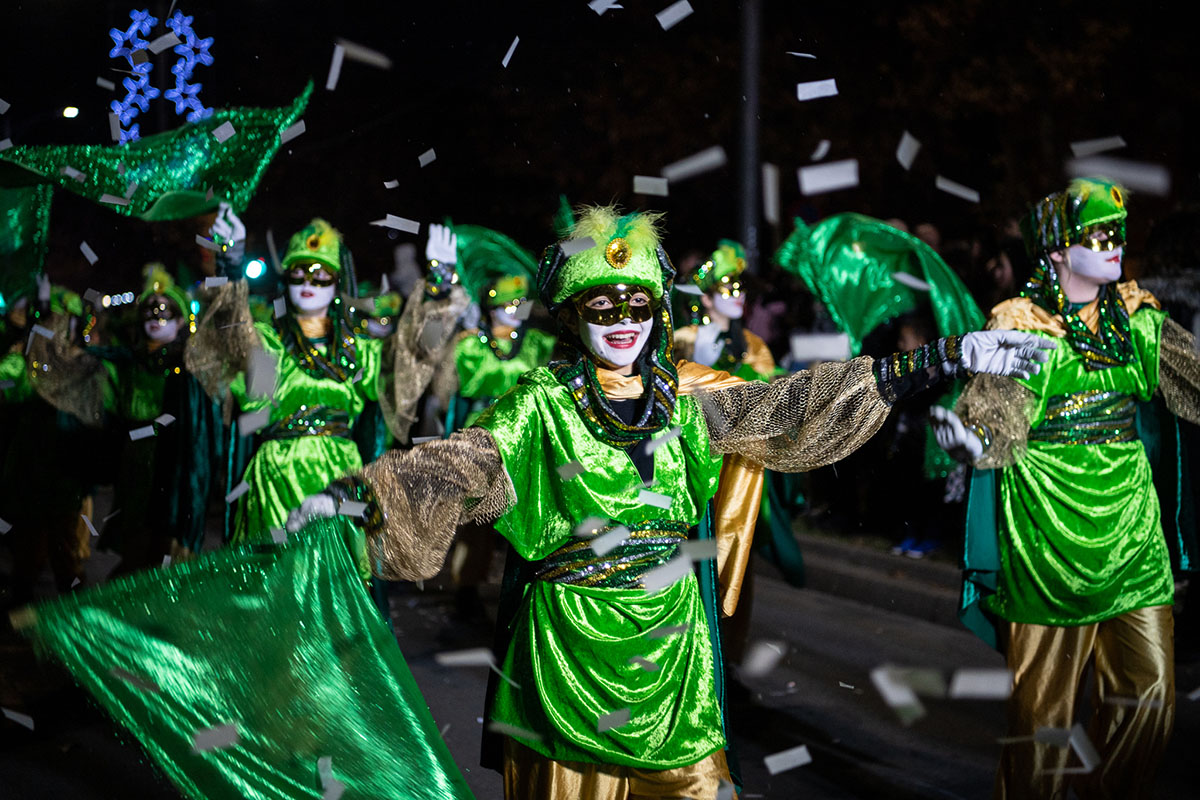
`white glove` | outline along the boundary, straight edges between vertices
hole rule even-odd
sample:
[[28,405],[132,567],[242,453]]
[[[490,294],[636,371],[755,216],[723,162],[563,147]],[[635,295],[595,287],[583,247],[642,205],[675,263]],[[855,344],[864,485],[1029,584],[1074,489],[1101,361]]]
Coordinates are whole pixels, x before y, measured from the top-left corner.
[[984,452],[983,443],[975,433],[966,428],[959,417],[951,410],[935,405],[930,410],[930,422],[938,445],[958,461],[972,465]]
[[432,223],[428,229],[428,237],[426,249],[426,261],[436,261],[440,263],[454,265],[457,260],[457,237],[449,227]]
[[227,202],[220,202],[218,209],[218,214],[210,229],[210,234],[216,242],[228,246],[238,242],[244,242],[246,235],[246,227]]
[[286,523],[286,529],[290,534],[300,530],[311,518],[329,518],[337,515],[337,502],[332,495],[325,493],[318,493],[307,497],[303,500],[299,508],[291,510]]
[[971,372],[1025,378],[1040,372],[1040,365],[1049,359],[1049,351],[1057,348],[1057,344],[1051,340],[1031,334],[1008,330],[968,332],[961,340],[961,366]]

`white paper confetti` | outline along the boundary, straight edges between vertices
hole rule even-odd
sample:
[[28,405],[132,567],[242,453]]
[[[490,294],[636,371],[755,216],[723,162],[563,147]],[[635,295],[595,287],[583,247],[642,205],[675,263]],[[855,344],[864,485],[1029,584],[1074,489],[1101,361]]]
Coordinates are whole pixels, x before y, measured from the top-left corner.
[[673,162],[662,168],[661,175],[673,184],[694,176],[720,168],[727,163],[727,156],[723,147],[718,145],[706,149],[686,158]]
[[829,334],[814,334],[794,333],[789,336],[790,351],[793,359],[799,362],[806,363],[817,361],[841,361],[848,360],[851,356],[850,343],[848,335],[843,333]]
[[[203,248],[217,252],[221,249],[220,245],[211,239],[200,234],[195,234],[195,242]],[[206,279],[206,289],[208,286],[207,281],[211,279]]]
[[280,263],[272,229],[268,228],[266,232],[266,241],[271,262],[274,269],[278,272],[280,269]]
[[830,140],[822,139],[818,143],[810,157],[810,161],[820,161],[828,154],[831,144]]
[[771,672],[786,655],[788,647],[786,642],[770,640],[760,640],[751,644],[743,657],[740,671],[746,676],[754,678],[762,677]]
[[250,488],[248,484],[244,479],[225,496],[225,503],[232,503],[248,492]]
[[454,651],[442,652],[435,654],[435,662],[443,666],[455,667],[472,666],[479,666],[492,667],[495,662],[494,654],[490,648],[481,647]]
[[54,339],[54,333],[51,329],[36,323],[31,328],[33,334],[48,339]]
[[383,53],[356,43],[339,38],[335,40],[336,45],[341,47],[344,52],[344,58],[385,70],[391,69],[392,65],[391,59]]
[[785,54],[800,57],[808,58],[812,59],[816,59],[816,56],[813,54],[801,52],[793,51],[786,51]]
[[1070,144],[1072,155],[1077,158],[1083,158],[1101,153],[1126,147],[1126,143],[1121,136],[1110,136],[1074,142]]
[[908,725],[925,715],[925,711],[914,690],[903,679],[903,672],[887,665],[872,670],[870,674],[872,682],[886,704],[897,713],[903,725]]
[[422,168],[433,162],[436,158],[435,149],[431,148],[419,155],[418,159],[419,165]]
[[762,190],[763,214],[766,221],[772,225],[778,225],[780,220],[779,177],[779,169],[775,164],[762,163]]
[[648,672],[658,672],[661,668],[659,665],[641,656],[632,656],[629,661],[630,664],[641,667],[644,670]]
[[0,712],[2,712],[4,717],[30,730],[34,730],[34,721],[31,716],[5,708],[0,708]]
[[935,179],[935,184],[936,188],[947,193],[961,198],[970,202],[976,203],[980,202],[980,196],[977,191],[969,187],[946,178],[938,174]]
[[5,138],[0,141],[0,151],[6,150],[12,147],[13,145],[11,138]]
[[0,535],[8,533],[12,529],[12,525],[0,517]]
[[98,261],[98,257],[92,248],[91,248],[86,241],[80,242],[80,249],[83,255],[90,265],[94,265]]
[[713,538],[702,539],[685,541],[679,547],[679,552],[683,554],[694,562],[718,558],[717,540]]
[[508,65],[512,57],[519,42],[519,36],[515,36],[502,61],[502,67],[507,68]]
[[647,594],[656,594],[691,573],[691,563],[688,557],[681,554],[677,554],[664,564],[649,571],[643,577],[642,582]]
[[339,77],[345,55],[345,49],[340,45],[335,45],[325,87],[329,91],[335,90]]
[[893,674],[920,696],[943,698],[947,693],[947,687],[944,674],[941,670],[933,668],[893,668]]
[[705,293],[701,289],[693,284],[687,283],[677,283],[672,286],[674,290],[681,293],[697,296],[701,296]]
[[770,775],[775,775],[785,771],[809,764],[813,761],[805,744],[769,755],[764,758],[764,763]]
[[161,564],[164,567],[170,566],[172,559],[170,555],[164,555]]
[[730,782],[720,778],[718,786],[716,800],[734,800],[735,796],[735,786]]
[[134,441],[155,436],[155,429],[153,425],[136,428],[129,431],[129,436],[132,441]]
[[654,196],[669,196],[669,183],[667,179],[658,177],[635,175],[633,179],[633,193]]
[[577,537],[591,537],[596,535],[602,530],[608,526],[609,522],[607,518],[596,516],[590,516],[586,518],[573,529],[573,535]]
[[803,167],[798,170],[800,192],[807,196],[858,186],[858,162],[856,158]]
[[1092,157],[1072,159],[1066,164],[1066,170],[1070,178],[1103,176],[1131,190],[1164,197],[1170,193],[1171,181],[1170,173],[1163,165],[1105,156],[1092,156]]
[[339,780],[335,779],[331,779],[324,787],[322,800],[340,800],[346,788],[345,784]]
[[649,505],[662,509],[669,509],[672,503],[672,498],[666,495],[643,489],[639,493],[637,500],[638,503]]
[[212,134],[218,143],[222,143],[237,134],[232,122],[226,121],[212,131]]
[[687,0],[679,0],[656,14],[656,18],[663,30],[668,30],[675,25],[693,13],[693,9]]
[[11,108],[11,104],[1,98],[0,99],[0,114],[4,114]]
[[140,677],[128,671],[121,668],[113,668],[109,671],[113,676],[129,684],[142,691],[156,693],[159,691],[159,687],[152,681]]
[[246,370],[246,393],[253,398],[264,398],[273,396],[277,379],[279,363],[278,359],[260,347],[255,347],[250,354]]
[[803,82],[797,84],[797,99],[801,101],[806,101],[825,97],[836,96],[838,92],[835,78],[815,81]]
[[921,143],[906,130],[903,133],[896,152],[896,157],[898,161],[905,170],[909,170],[921,147]]
[[686,633],[691,628],[690,624],[682,624],[684,625],[670,626],[655,629],[647,633],[648,638],[657,639]]
[[193,734],[193,753],[197,753],[229,747],[237,744],[240,741],[236,723],[231,723],[198,730]]
[[280,144],[283,145],[301,135],[306,131],[305,121],[301,119],[280,133]]
[[285,528],[270,528],[269,533],[273,543],[279,545],[286,544],[288,536],[287,532]]
[[1191,691],[1186,697],[1187,700],[1192,701],[1200,700],[1200,687]]
[[96,85],[101,88],[106,90],[113,91],[116,87],[115,83],[102,77],[96,77]]
[[564,481],[570,481],[575,479],[585,471],[583,465],[575,461],[571,461],[557,467],[556,471],[559,477]]
[[347,516],[356,518],[361,517],[367,507],[367,503],[359,501],[349,500],[343,500],[338,508],[338,515]]
[[676,426],[660,436],[647,440],[644,445],[647,455],[653,454],[655,450],[675,439],[680,437],[682,428],[680,426]]
[[270,419],[271,410],[269,407],[240,414],[237,421],[239,436],[245,437],[250,435],[267,425]]
[[113,205],[122,206],[128,205],[128,198],[120,197],[106,193],[105,193],[100,196],[99,202]]
[[855,688],[854,685],[848,684],[839,680],[839,688],[842,688],[852,690]]
[[522,728],[498,721],[490,721],[487,726],[488,731],[499,734],[529,741],[541,741],[542,737],[538,734],[532,732]]
[[86,177],[86,174],[70,166],[65,166],[60,169],[60,173],[81,183],[85,181]]
[[1007,699],[1011,693],[1013,676],[1011,672],[1005,669],[960,668],[953,674],[947,696],[953,699]]
[[132,182],[127,185],[126,192],[124,196],[126,200],[131,199],[136,192],[139,185],[137,182]]
[[598,15],[603,15],[608,10],[624,9],[617,0],[591,0],[587,6]]
[[589,546],[598,556],[603,556],[626,541],[631,533],[626,526],[618,526],[613,529],[597,537],[590,542]]
[[602,733],[606,731],[622,727],[628,724],[630,720],[630,708],[623,708],[600,716],[597,721],[597,728],[598,732]]
[[414,445],[426,443],[432,441],[436,441],[444,438],[440,436],[422,436],[420,437],[413,437],[412,442]]
[[285,316],[287,312],[287,300],[283,297],[278,297],[273,300],[274,315],[277,320]]
[[580,237],[566,240],[559,245],[563,255],[568,257],[592,248],[596,246],[596,243],[592,237]]
[[110,137],[115,141],[119,141],[121,134],[120,121],[118,115],[114,113],[109,113],[109,121]]
[[393,189],[398,188],[399,184],[399,180],[388,180],[383,183],[385,189]]
[[176,419],[172,414],[164,413],[155,418],[155,422],[160,425],[165,427],[173,423]]
[[891,273],[892,277],[896,282],[918,291],[927,292],[931,292],[932,287],[929,283],[908,273],[898,271]]
[[373,221],[369,224],[376,226],[389,228],[413,234],[419,233],[420,223],[412,220],[390,214],[387,214],[385,219]]
[[149,42],[148,48],[151,53],[156,55],[167,49],[172,48],[182,42],[174,32],[169,32],[160,36]]
[[80,514],[80,516],[92,537],[97,537],[99,534],[94,525],[87,515]]

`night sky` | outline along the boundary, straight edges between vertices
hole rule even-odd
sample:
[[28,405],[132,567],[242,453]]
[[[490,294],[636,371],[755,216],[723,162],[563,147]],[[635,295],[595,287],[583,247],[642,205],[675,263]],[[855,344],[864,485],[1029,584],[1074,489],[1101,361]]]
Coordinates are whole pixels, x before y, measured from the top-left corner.
[[[321,3],[180,1],[199,36],[214,36],[214,65],[195,70],[206,106],[280,106],[290,102],[310,78],[318,85],[304,117],[307,132],[280,150],[245,215],[252,251],[261,251],[268,226],[279,240],[318,214],[342,228],[365,278],[391,267],[395,238],[368,223],[389,213],[428,222],[447,218],[499,228],[537,252],[552,240],[551,219],[561,193],[574,202],[611,202],[666,211],[669,252],[711,248],[720,236],[736,236],[741,56],[739,3],[691,0],[695,13],[665,32],[654,18],[671,0],[629,1],[599,17],[581,0],[545,2]],[[1025,201],[1061,187],[1072,141],[1120,134],[1129,145],[1118,156],[1167,165],[1174,183],[1169,197],[1135,196],[1131,204],[1131,258],[1153,220],[1197,196],[1197,74],[1191,30],[1165,4],[956,2],[821,4],[765,1],[761,69],[760,158],[780,167],[785,227],[765,233],[764,251],[789,231],[791,214],[814,218],[845,210],[938,223],[952,237],[1021,213]],[[6,46],[0,56],[0,96],[13,106],[0,120],[0,134],[19,144],[108,143],[107,105],[115,94],[95,86],[98,75],[118,82],[108,29],[127,26],[130,8],[147,8],[162,20],[171,3],[132,4],[75,0],[7,1],[4,16]],[[55,199],[50,273],[57,282],[109,291],[135,287],[141,263],[158,257],[166,239],[150,227],[59,192]],[[731,160],[726,167],[672,186],[669,198],[634,196],[631,179],[714,145],[723,145]],[[823,138],[832,142],[825,160],[860,159],[859,188],[801,198],[795,175]],[[347,60],[335,92],[323,89],[335,39],[340,37],[383,52],[394,61],[388,72]],[[144,135],[185,123],[161,97],[138,120]],[[836,78],[838,97],[798,102],[797,82]],[[902,169],[893,154],[905,129],[924,144],[910,172]],[[933,189],[937,173],[980,191],[977,205]],[[81,259],[77,243],[85,237],[102,259],[94,268]],[[154,85],[166,89],[174,55],[166,51]],[[438,160],[421,169],[416,158],[432,146]],[[515,35],[521,39],[507,69],[500,64]],[[60,118],[64,104],[82,109],[73,121]]]

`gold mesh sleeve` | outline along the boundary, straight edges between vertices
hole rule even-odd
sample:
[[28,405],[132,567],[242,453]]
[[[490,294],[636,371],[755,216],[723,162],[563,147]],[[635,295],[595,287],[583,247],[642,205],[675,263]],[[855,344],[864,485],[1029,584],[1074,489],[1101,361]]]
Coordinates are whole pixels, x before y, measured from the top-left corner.
[[870,357],[861,357],[851,361],[822,364],[809,371],[802,371],[770,383],[752,381],[700,395],[713,449],[718,452],[743,455],[769,469],[785,472],[807,471],[843,459],[872,437],[887,417],[891,407],[879,393]]
[[966,426],[985,425],[992,441],[974,466],[984,469],[992,469],[1014,465],[1023,455],[1027,446],[1028,435],[1036,410],[1036,397],[1032,392],[1011,378],[978,373],[969,380],[956,405],[955,412]]
[[105,394],[109,390],[108,375],[101,360],[73,342],[71,335],[71,317],[66,314],[52,314],[45,321],[45,326],[55,334],[50,339],[37,333],[31,333],[26,360],[32,385],[39,396],[57,409],[72,415],[87,425],[96,427],[101,424],[105,407]]
[[198,381],[208,395],[221,402],[225,420],[229,422],[232,407],[229,386],[237,375],[245,371],[251,351],[260,343],[248,305],[248,284],[239,279],[211,289],[203,290],[200,299],[206,309],[189,339],[184,356],[186,368]]
[[419,285],[414,287],[398,322],[396,331],[384,348],[383,370],[380,377],[379,403],[389,430],[401,441],[407,441],[410,428],[417,420],[416,411],[419,400],[439,367],[452,349],[457,321],[468,304],[468,298],[461,288],[453,286],[448,300],[433,300],[425,298],[423,288]]
[[1162,325],[1159,364],[1159,388],[1170,412],[1194,424],[1200,424],[1200,356],[1197,352],[1195,338],[1191,333],[1168,317]]
[[481,428],[469,428],[446,439],[426,443],[409,450],[390,450],[358,474],[370,485],[383,513],[382,528],[368,539],[376,576],[388,580],[422,580],[434,577],[442,567],[458,526],[463,523],[494,520],[516,502],[515,491],[503,467],[500,453],[490,434]]

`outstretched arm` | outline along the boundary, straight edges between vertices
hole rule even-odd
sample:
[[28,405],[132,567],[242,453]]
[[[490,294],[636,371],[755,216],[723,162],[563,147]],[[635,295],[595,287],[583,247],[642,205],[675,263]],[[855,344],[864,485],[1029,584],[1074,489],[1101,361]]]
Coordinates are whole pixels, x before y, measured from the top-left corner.
[[1195,337],[1180,325],[1168,318],[1163,323],[1161,338],[1158,387],[1170,412],[1194,424],[1200,424],[1200,358]]

